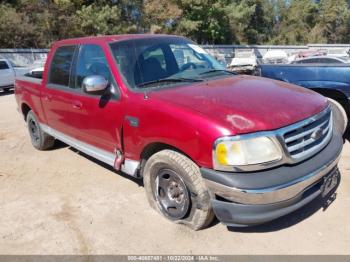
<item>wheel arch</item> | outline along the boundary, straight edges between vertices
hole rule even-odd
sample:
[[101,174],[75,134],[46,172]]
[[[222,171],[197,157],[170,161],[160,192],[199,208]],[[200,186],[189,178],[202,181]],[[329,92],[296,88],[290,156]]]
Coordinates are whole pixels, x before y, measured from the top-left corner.
[[345,94],[341,91],[337,89],[325,88],[312,88],[310,89],[324,96],[332,99],[340,103],[346,112],[348,117],[350,117],[350,104],[349,100]]
[[22,103],[21,107],[21,111],[23,115],[25,122],[26,120],[26,118],[29,111],[32,110],[30,106],[28,104],[24,103]]
[[147,144],[143,149],[140,156],[141,161],[143,159],[145,159],[146,160],[153,155],[158,152],[166,149],[173,150],[180,153],[184,155],[193,161],[193,159],[187,154],[182,150],[172,145],[166,143],[160,142],[154,142]]
[[144,147],[140,155],[141,166],[140,167],[141,172],[140,173],[142,177],[142,171],[144,167],[147,160],[153,155],[163,150],[167,150],[166,149],[175,151],[182,154],[188,158],[196,164],[197,164],[195,160],[185,152],[177,147],[174,146],[166,143],[160,142],[151,142]]

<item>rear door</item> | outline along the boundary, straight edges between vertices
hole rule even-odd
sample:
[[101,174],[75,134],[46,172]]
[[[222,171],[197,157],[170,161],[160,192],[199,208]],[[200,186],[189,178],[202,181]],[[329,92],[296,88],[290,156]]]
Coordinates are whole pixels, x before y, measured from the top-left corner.
[[76,129],[71,126],[75,124],[70,122],[70,115],[72,108],[73,95],[69,86],[70,84],[70,77],[74,58],[77,50],[77,46],[73,45],[59,47],[56,49],[51,62],[45,87],[45,90],[42,95],[42,101],[47,121],[50,128],[69,136],[74,137],[74,131]]
[[13,85],[14,85],[14,72],[11,67],[10,67],[6,61],[2,60],[0,62],[0,87],[8,86]]

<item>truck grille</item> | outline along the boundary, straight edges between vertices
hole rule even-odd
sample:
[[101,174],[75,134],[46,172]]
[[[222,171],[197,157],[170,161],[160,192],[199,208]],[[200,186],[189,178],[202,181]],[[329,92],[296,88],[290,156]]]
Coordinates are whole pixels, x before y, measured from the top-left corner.
[[287,150],[291,158],[295,161],[300,161],[309,157],[320,151],[329,141],[331,137],[332,131],[332,115],[331,111],[328,107],[325,111],[298,124],[291,126],[291,130],[287,130],[283,135],[283,139]]

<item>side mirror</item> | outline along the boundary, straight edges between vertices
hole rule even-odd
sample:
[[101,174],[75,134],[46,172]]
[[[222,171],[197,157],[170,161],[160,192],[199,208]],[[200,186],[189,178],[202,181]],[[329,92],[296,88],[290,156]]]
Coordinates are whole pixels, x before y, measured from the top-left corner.
[[109,83],[108,82],[103,76],[97,75],[91,75],[93,76],[88,76],[84,78],[82,85],[84,92],[89,93],[95,93],[95,94],[105,90],[107,87]]

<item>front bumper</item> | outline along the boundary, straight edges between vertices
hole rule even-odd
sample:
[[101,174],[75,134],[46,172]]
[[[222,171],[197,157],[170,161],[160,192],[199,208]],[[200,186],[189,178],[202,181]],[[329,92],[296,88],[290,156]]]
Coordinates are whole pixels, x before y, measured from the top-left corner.
[[296,165],[288,165],[282,166],[268,170],[256,172],[240,173],[221,172],[210,169],[201,168],[202,175],[210,191],[212,204],[215,213],[218,219],[224,224],[236,226],[246,226],[259,224],[273,220],[292,212],[308,203],[321,194],[321,189],[323,177],[333,172],[337,172],[337,166],[342,148],[343,144],[343,140],[341,136],[338,132],[334,132],[331,140],[328,145],[317,154],[309,159]]

